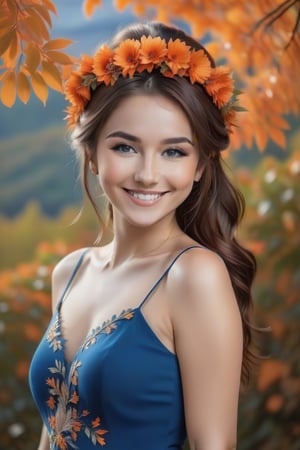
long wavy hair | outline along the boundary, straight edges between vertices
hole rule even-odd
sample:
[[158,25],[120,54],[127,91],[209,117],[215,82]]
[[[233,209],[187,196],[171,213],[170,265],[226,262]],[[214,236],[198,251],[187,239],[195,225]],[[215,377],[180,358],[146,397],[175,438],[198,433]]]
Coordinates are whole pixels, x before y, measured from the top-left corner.
[[[88,178],[88,165],[90,157],[96,150],[96,145],[99,133],[112,112],[116,109],[122,100],[129,96],[142,94],[153,95],[161,95],[177,103],[185,113],[190,123],[197,142],[201,161],[204,167],[200,181],[194,183],[191,193],[176,211],[177,222],[182,230],[195,241],[219,254],[227,266],[240,311],[243,329],[243,347],[242,382],[248,381],[251,363],[253,354],[250,349],[252,330],[250,319],[252,303],[251,288],[256,270],[255,257],[236,240],[236,231],[244,213],[245,202],[243,196],[230,182],[223,168],[221,153],[229,144],[229,136],[221,112],[214,104],[202,86],[196,83],[192,85],[188,79],[182,77],[166,78],[157,70],[150,72],[137,73],[131,78],[120,77],[113,86],[100,85],[95,91],[71,137],[71,143],[83,160],[83,183],[86,192],[100,219],[96,204],[90,192]],[[204,47],[181,30],[158,22],[131,25],[119,32],[109,45],[113,48],[117,46],[125,39],[140,39],[143,35],[155,37],[159,36],[167,41],[172,38],[174,40],[178,38],[196,50],[203,48],[214,68],[215,63]]]

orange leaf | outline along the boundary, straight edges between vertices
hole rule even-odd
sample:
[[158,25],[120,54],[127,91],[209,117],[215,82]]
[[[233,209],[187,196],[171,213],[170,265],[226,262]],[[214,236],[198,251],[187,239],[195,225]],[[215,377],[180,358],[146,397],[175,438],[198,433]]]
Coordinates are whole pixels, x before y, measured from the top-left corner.
[[1,17],[0,20],[0,37],[4,36],[6,34],[10,31],[12,31],[13,27],[13,23],[10,18],[5,17]]
[[8,67],[13,67],[15,64],[17,58],[18,58],[20,51],[20,47],[18,37],[16,32],[15,31],[12,37],[10,45],[5,55],[5,57],[6,63]]
[[44,3],[50,11],[54,13],[56,15],[57,15],[57,11],[55,6],[53,2],[50,0],[42,0],[42,3]]
[[12,107],[15,102],[16,96],[16,77],[15,72],[11,71],[10,70],[3,78],[2,83],[1,96],[1,100],[4,105],[8,107]]
[[24,39],[28,41],[33,41],[41,45],[46,39],[46,41],[50,39],[49,32],[45,23],[39,15],[39,14],[31,10],[30,15],[19,21],[19,30]]
[[282,394],[274,394],[266,400],[266,410],[272,413],[275,413],[279,411],[282,407],[284,403],[284,398]]
[[100,6],[101,6],[102,1],[100,0],[85,0],[83,6],[83,12],[86,17],[91,17],[94,13],[95,9]]
[[284,361],[274,359],[270,359],[262,362],[257,380],[258,390],[263,391],[269,387],[272,383],[281,378],[287,375],[289,371],[289,366]]
[[37,72],[36,72],[32,74],[32,87],[35,94],[42,102],[45,106],[46,101],[48,97],[48,88],[44,80],[41,75]]
[[72,44],[73,42],[73,41],[68,39],[62,38],[59,38],[48,41],[43,47],[43,49],[47,51],[52,50],[54,50],[64,48]]
[[67,64],[72,64],[72,59],[66,54],[65,53],[53,50],[51,50],[47,52],[47,56],[51,59],[55,61],[56,63],[64,65]]
[[116,9],[121,11],[125,9],[130,3],[130,1],[128,0],[116,0],[115,5],[116,3]]
[[1,55],[6,51],[10,44],[15,33],[14,30],[10,30],[10,31],[5,34],[5,35],[1,37],[0,44],[0,55]]
[[26,48],[24,52],[26,56],[26,66],[30,73],[31,73],[35,72],[40,63],[41,58],[40,49],[33,43],[29,43]]
[[278,128],[272,128],[272,130],[270,132],[270,138],[283,149],[286,147],[286,139],[285,135],[282,130],[281,130]]
[[42,5],[35,4],[35,8],[37,11],[48,24],[50,28],[51,26],[52,28],[52,21],[51,17],[47,8]]
[[55,65],[47,62],[43,60],[42,65],[41,74],[46,83],[53,89],[59,92],[63,92],[61,76],[59,71]]
[[258,126],[257,127],[255,131],[255,139],[259,150],[262,151],[266,146],[268,140],[268,136],[264,128],[263,129],[263,124]]
[[25,104],[28,102],[30,95],[30,84],[27,78],[23,72],[19,72],[18,75],[17,80],[18,92],[18,96],[23,103]]
[[36,10],[31,8],[30,11],[30,21],[32,25],[32,27],[36,34],[41,35],[44,40],[49,40],[50,38],[49,30],[48,29],[48,25],[45,21]]

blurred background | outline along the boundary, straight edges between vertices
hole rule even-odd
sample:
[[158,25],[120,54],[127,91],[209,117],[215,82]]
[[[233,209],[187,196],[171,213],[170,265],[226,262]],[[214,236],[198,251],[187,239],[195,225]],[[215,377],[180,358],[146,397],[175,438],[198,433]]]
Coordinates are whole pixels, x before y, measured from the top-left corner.
[[[0,450],[27,450],[37,448],[41,426],[41,422],[28,388],[28,369],[31,358],[50,318],[50,280],[52,268],[59,259],[72,249],[93,244],[98,232],[97,219],[89,206],[84,206],[82,215],[76,223],[72,223],[82,207],[82,194],[75,157],[68,147],[64,122],[65,103],[62,94],[51,90],[45,106],[33,95],[25,106],[19,99],[10,109],[0,104],[0,385]],[[254,373],[249,387],[241,392],[239,419],[239,450],[300,450],[300,444],[300,266],[299,233],[300,184],[300,130],[299,113],[284,114],[290,129],[285,131],[286,141],[280,148],[270,137],[264,146],[257,145],[255,139],[248,149],[244,142],[226,157],[230,175],[246,196],[247,208],[239,239],[257,255],[258,273],[254,289],[255,305],[255,324],[260,327],[271,327],[272,332],[257,334],[258,350],[269,358],[261,360]],[[53,23],[52,38],[62,37],[74,40],[69,52],[77,56],[82,53],[93,53],[98,44],[111,37],[120,26],[137,20],[136,12],[129,6],[120,11],[113,2],[105,1],[88,20],[83,14],[81,1],[66,0],[55,3],[58,14],[52,17]],[[170,20],[191,32],[189,23],[174,15]]]

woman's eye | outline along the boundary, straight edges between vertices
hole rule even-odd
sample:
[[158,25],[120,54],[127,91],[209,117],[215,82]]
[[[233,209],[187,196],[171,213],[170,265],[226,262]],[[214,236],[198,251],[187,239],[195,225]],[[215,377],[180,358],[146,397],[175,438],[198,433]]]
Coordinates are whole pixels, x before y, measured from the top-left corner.
[[132,153],[136,151],[129,145],[125,144],[118,144],[113,147],[113,151],[114,150],[121,153]]
[[186,156],[186,153],[183,151],[179,149],[175,148],[171,148],[164,151],[164,155],[170,158],[177,158],[181,157]]

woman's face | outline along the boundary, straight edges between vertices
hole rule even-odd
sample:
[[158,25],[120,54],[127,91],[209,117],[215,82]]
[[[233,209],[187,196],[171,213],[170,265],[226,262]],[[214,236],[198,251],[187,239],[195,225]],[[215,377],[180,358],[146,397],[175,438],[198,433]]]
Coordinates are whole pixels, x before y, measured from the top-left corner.
[[198,150],[193,140],[193,133],[186,116],[177,104],[162,96],[150,96],[142,94],[125,98],[111,115],[99,135],[95,159],[98,169],[99,183],[112,205],[114,220],[122,219],[136,226],[148,226],[167,218],[175,221],[175,210],[188,197],[194,182],[200,180],[201,170],[201,163]]

